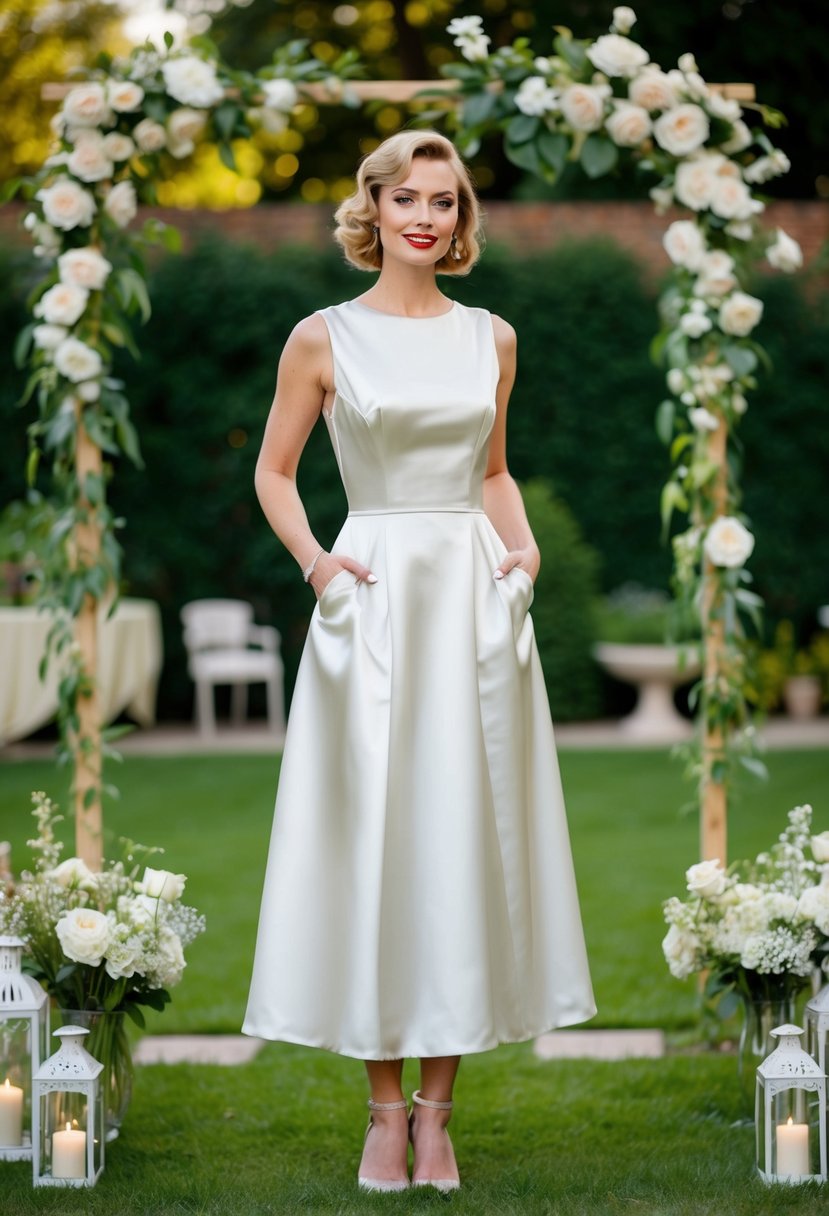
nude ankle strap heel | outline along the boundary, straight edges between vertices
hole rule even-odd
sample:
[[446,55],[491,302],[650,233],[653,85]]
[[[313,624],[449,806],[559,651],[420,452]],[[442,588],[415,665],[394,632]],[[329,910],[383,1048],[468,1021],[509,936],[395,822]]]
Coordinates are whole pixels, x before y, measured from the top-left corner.
[[[358,1185],[361,1190],[375,1192],[398,1192],[409,1188],[410,1184],[408,1177],[401,1179],[376,1179],[358,1175]],[[370,1098],[367,1102],[370,1112],[403,1109],[407,1109],[409,1103],[404,1099],[389,1103],[379,1103]],[[370,1114],[365,1136],[365,1140],[374,1125],[373,1113]]]
[[[431,1186],[442,1192],[454,1191],[460,1187],[460,1179],[419,1179],[413,1181],[412,1186]],[[420,1091],[415,1091],[412,1098],[414,1104],[434,1109],[451,1111],[454,1105],[453,1101],[438,1101],[426,1099],[421,1096]],[[410,1136],[414,1112],[414,1107],[410,1119]]]

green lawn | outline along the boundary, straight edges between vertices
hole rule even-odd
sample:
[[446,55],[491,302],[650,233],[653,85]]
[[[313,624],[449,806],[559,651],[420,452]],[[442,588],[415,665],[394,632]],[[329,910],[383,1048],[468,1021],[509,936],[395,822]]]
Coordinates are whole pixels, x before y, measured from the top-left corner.
[[[561,753],[561,766],[599,1013],[595,1025],[619,1026],[657,1025],[676,1030],[692,1023],[695,1015],[694,981],[682,984],[670,978],[661,956],[661,899],[684,891],[684,871],[698,856],[696,816],[680,816],[677,809],[690,795],[679,764],[661,752],[572,752]],[[147,844],[162,844],[168,852],[159,864],[188,874],[187,898],[207,914],[208,932],[191,947],[185,978],[156,1028],[165,1031],[237,1032],[243,1017],[278,770],[278,758],[263,756],[129,758],[111,773],[122,791],[121,801],[107,806],[107,827]],[[733,857],[754,853],[774,839],[792,805],[811,801],[819,830],[829,827],[829,753],[811,752],[769,753],[770,783],[750,785],[730,816],[730,852]],[[1,834],[10,837],[18,866],[26,854],[24,841],[31,834],[30,791],[41,787],[66,806],[65,777],[50,763],[0,763]]]

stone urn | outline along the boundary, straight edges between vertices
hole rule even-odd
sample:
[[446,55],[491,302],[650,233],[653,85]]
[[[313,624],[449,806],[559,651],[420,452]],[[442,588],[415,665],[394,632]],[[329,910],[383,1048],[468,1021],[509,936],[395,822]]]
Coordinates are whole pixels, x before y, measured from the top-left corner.
[[818,676],[809,674],[788,676],[784,684],[782,696],[786,711],[790,717],[802,720],[816,717],[820,712],[822,697],[821,683]]
[[598,642],[593,649],[594,657],[607,672],[616,678],[637,688],[638,698],[633,711],[619,722],[619,728],[626,736],[646,742],[674,742],[688,738],[693,732],[693,725],[677,711],[673,699],[673,691],[700,675],[701,668],[696,643],[679,646]]

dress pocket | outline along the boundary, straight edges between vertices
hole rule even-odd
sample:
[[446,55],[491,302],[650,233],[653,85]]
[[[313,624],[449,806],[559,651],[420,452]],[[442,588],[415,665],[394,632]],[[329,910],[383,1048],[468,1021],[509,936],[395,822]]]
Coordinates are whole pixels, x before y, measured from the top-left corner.
[[499,595],[505,603],[510,617],[514,633],[517,639],[527,618],[528,612],[534,598],[534,586],[532,578],[521,567],[513,567],[501,580],[495,580]]
[[344,591],[349,593],[355,589],[358,580],[350,570],[344,569],[333,576],[325,586],[322,591],[317,602],[320,615],[325,616],[333,609],[342,597]]

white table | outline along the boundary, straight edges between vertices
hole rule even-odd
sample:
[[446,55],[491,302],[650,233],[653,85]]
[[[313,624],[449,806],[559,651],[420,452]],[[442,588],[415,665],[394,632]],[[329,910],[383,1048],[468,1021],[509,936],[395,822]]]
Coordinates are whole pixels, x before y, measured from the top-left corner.
[[[102,611],[99,633],[99,695],[103,722],[108,723],[125,711],[143,727],[154,724],[157,685],[162,665],[162,637],[159,607],[154,601],[126,598],[121,601],[113,617],[107,621]],[[63,656],[51,656],[45,682],[39,680],[38,669],[52,617],[33,606],[0,607],[0,744],[23,738],[53,719],[58,707],[57,687]]]

